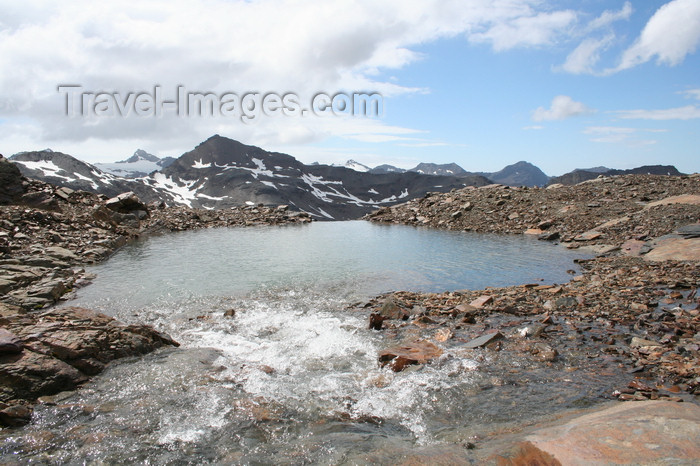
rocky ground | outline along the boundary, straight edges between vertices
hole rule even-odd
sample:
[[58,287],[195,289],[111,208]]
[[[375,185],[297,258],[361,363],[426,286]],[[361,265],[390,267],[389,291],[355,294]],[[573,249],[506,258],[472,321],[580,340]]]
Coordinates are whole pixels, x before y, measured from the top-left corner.
[[679,394],[700,396],[700,296],[696,295],[700,280],[700,178],[696,177],[630,176],[603,178],[568,187],[518,188],[495,186],[428,195],[424,198],[374,212],[367,217],[373,221],[418,225],[457,230],[539,235],[540,239],[559,241],[571,248],[586,247],[599,254],[596,258],[579,262],[584,272],[563,285],[529,285],[435,294],[400,292],[378,297],[365,305],[372,310],[370,326],[403,343],[382,353],[379,360],[396,370],[435,359],[434,344],[526,354],[543,365],[560,364],[566,372],[580,369],[566,364],[567,356],[584,350],[601,369],[627,373],[629,382],[608,395],[625,401],[664,398],[682,400]]
[[244,226],[311,222],[307,214],[288,211],[286,206],[275,207],[251,206],[213,211],[143,204],[132,194],[128,193],[109,199],[90,193],[63,188],[22,177],[16,167],[0,156],[0,425],[19,425],[27,422],[31,414],[31,406],[39,397],[74,388],[102,369],[106,363],[116,358],[144,353],[164,345],[177,345],[171,339],[146,326],[125,326],[104,315],[83,309],[46,309],[70,296],[73,290],[90,282],[82,266],[104,260],[129,241],[148,234],[223,226]]

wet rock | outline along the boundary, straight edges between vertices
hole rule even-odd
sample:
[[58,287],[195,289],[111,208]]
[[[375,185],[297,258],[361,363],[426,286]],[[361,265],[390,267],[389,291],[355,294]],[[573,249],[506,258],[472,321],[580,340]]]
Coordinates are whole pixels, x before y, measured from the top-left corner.
[[369,322],[369,329],[376,330],[381,330],[382,328],[383,323],[385,319],[381,314],[377,313],[373,313],[370,315]]
[[22,350],[20,354],[0,353],[0,401],[9,402],[25,401],[30,402],[41,396],[50,395],[67,390],[72,390],[87,380],[89,376],[101,372],[107,363],[119,358],[147,353],[165,345],[178,346],[173,340],[147,326],[131,325],[126,326],[103,314],[80,308],[64,308],[41,313],[19,314],[2,317],[2,325],[15,336],[15,344],[22,344]]
[[497,330],[491,330],[470,341],[463,346],[468,349],[473,349],[487,346],[491,343],[503,338],[503,335]]
[[443,351],[434,344],[425,340],[418,340],[404,345],[388,348],[380,352],[378,357],[381,367],[389,366],[394,372],[399,372],[410,365],[425,364],[441,356]]
[[31,421],[32,411],[29,407],[22,405],[16,405],[10,406],[0,402],[0,425],[14,427],[23,426]]
[[526,438],[537,448],[550,455],[562,464],[696,464],[700,456],[700,406],[689,404],[681,405],[664,401],[644,401],[635,404],[624,403],[576,418],[560,426],[541,429]]
[[379,311],[380,316],[385,319],[394,320],[405,320],[409,318],[409,314],[406,310],[401,308],[397,303],[393,296],[387,297]]

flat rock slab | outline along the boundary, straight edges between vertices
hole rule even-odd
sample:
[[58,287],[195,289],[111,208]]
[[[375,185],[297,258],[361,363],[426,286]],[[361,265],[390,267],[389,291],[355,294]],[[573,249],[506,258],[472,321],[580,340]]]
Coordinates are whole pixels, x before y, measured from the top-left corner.
[[394,372],[399,372],[409,365],[424,364],[443,355],[442,350],[433,343],[426,340],[419,340],[406,344],[385,349],[379,353],[379,361],[384,368],[388,363]]
[[496,330],[492,330],[481,335],[465,344],[463,348],[471,349],[483,347],[496,340],[503,338],[503,336],[500,332]]
[[651,208],[657,206],[676,204],[681,204],[700,205],[700,195],[691,195],[687,194],[685,195],[681,195],[669,197],[658,201],[648,203],[644,208]]
[[623,255],[635,257],[639,256],[643,247],[645,244],[645,242],[640,240],[631,239],[624,242],[620,247],[621,252]]
[[656,240],[652,250],[643,256],[645,260],[652,261],[664,261],[668,260],[691,261],[700,261],[700,238],[691,238],[687,239],[683,238],[672,237]]
[[527,438],[536,448],[550,455],[564,465],[607,465],[611,464],[664,465],[668,464],[683,465],[700,464],[700,406],[690,403],[677,403],[665,401],[646,401],[644,402],[628,402],[576,418],[561,426],[542,429]]

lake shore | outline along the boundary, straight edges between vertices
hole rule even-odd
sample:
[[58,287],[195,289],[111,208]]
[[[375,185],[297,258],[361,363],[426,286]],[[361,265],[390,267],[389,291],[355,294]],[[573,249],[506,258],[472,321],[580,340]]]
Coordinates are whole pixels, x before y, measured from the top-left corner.
[[[439,293],[417,293],[399,292],[380,296],[365,305],[372,313],[369,324],[402,345],[404,351],[385,355],[387,362],[395,371],[430,361],[431,355],[420,348],[423,341],[524,355],[542,365],[563,364],[565,373],[586,372],[586,368],[566,364],[569,355],[586,351],[600,372],[625,373],[629,382],[602,397],[628,401],[664,400],[697,402],[700,391],[700,298],[697,293],[700,280],[700,176],[685,177],[628,176],[599,179],[569,187],[555,185],[545,189],[496,186],[430,194],[424,198],[374,212],[366,217],[370,221],[469,231],[527,234],[575,248],[585,248],[598,256],[580,263],[583,273],[560,285],[525,284],[520,286]],[[542,451],[525,441],[524,447],[490,459],[506,464],[537,460],[547,464],[559,464],[547,452],[557,451],[550,443]],[[639,445],[628,444],[626,461],[663,460]],[[698,406],[687,406],[687,412],[693,412],[686,442],[697,441]],[[655,441],[673,443],[664,430],[675,421],[671,420],[664,427],[649,434]],[[606,461],[614,461],[615,455],[605,453],[607,446],[590,442],[589,452],[598,451]],[[679,462],[698,458],[698,451],[677,454]],[[614,427],[623,430],[631,422],[629,418]],[[648,414],[640,404],[637,420]],[[559,450],[556,457],[571,460],[571,451],[568,457]],[[420,329],[421,340],[415,340],[415,329]]]
[[[517,189],[495,186],[430,196],[370,215],[373,221],[486,232],[532,234],[575,247],[587,247],[600,256],[579,263],[584,272],[567,283],[552,285],[537,283],[509,287],[434,293],[393,292],[352,309],[374,316],[373,326],[383,333],[389,347],[377,357],[397,372],[430,363],[433,348],[448,347],[481,353],[515,353],[543,366],[560,365],[566,373],[586,373],[587,367],[566,364],[568,354],[590,353],[590,363],[599,372],[612,371],[628,373],[629,382],[603,397],[608,399],[696,401],[698,390],[698,288],[697,233],[693,226],[700,217],[698,177],[613,177],[576,186],[547,189]],[[4,424],[21,424],[30,420],[32,404],[41,396],[77,387],[115,357],[142,354],[158,347],[177,343],[146,326],[124,326],[86,310],[35,310],[71,298],[71,291],[90,282],[81,266],[103,260],[128,241],[149,234],[219,226],[268,225],[311,221],[307,215],[288,212],[286,208],[254,206],[224,211],[195,211],[190,209],[144,206],[128,196],[111,202],[94,195],[24,180],[25,190],[16,203],[0,207],[3,255],[0,261],[5,281],[20,285],[5,292],[0,306],[2,325],[11,335],[3,335],[3,383],[18,386],[8,365],[15,364],[19,355],[46,356],[61,370],[54,371],[73,385],[54,384],[47,392],[4,390]],[[117,345],[120,350],[108,355],[83,335],[106,335],[106,347]],[[503,455],[505,461],[533,453],[529,447]],[[67,340],[65,331],[74,331],[81,338]]]

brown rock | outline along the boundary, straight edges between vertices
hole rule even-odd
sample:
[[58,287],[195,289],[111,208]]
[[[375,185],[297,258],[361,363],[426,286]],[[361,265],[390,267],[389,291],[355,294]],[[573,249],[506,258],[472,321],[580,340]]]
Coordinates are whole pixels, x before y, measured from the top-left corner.
[[469,305],[475,308],[479,309],[493,301],[493,297],[488,295],[483,295],[473,300]]
[[389,365],[396,372],[403,370],[406,366],[416,364],[424,364],[441,356],[443,351],[433,343],[425,340],[418,340],[404,345],[387,348],[379,353],[379,361],[382,367]]
[[547,453],[563,464],[696,464],[700,458],[700,407],[693,404],[679,404],[662,401],[644,401],[637,403],[623,403],[578,417],[560,426],[542,429],[527,438],[536,448]]
[[23,345],[21,340],[13,333],[3,328],[0,328],[0,355],[5,354],[14,354],[21,353],[23,349]]

